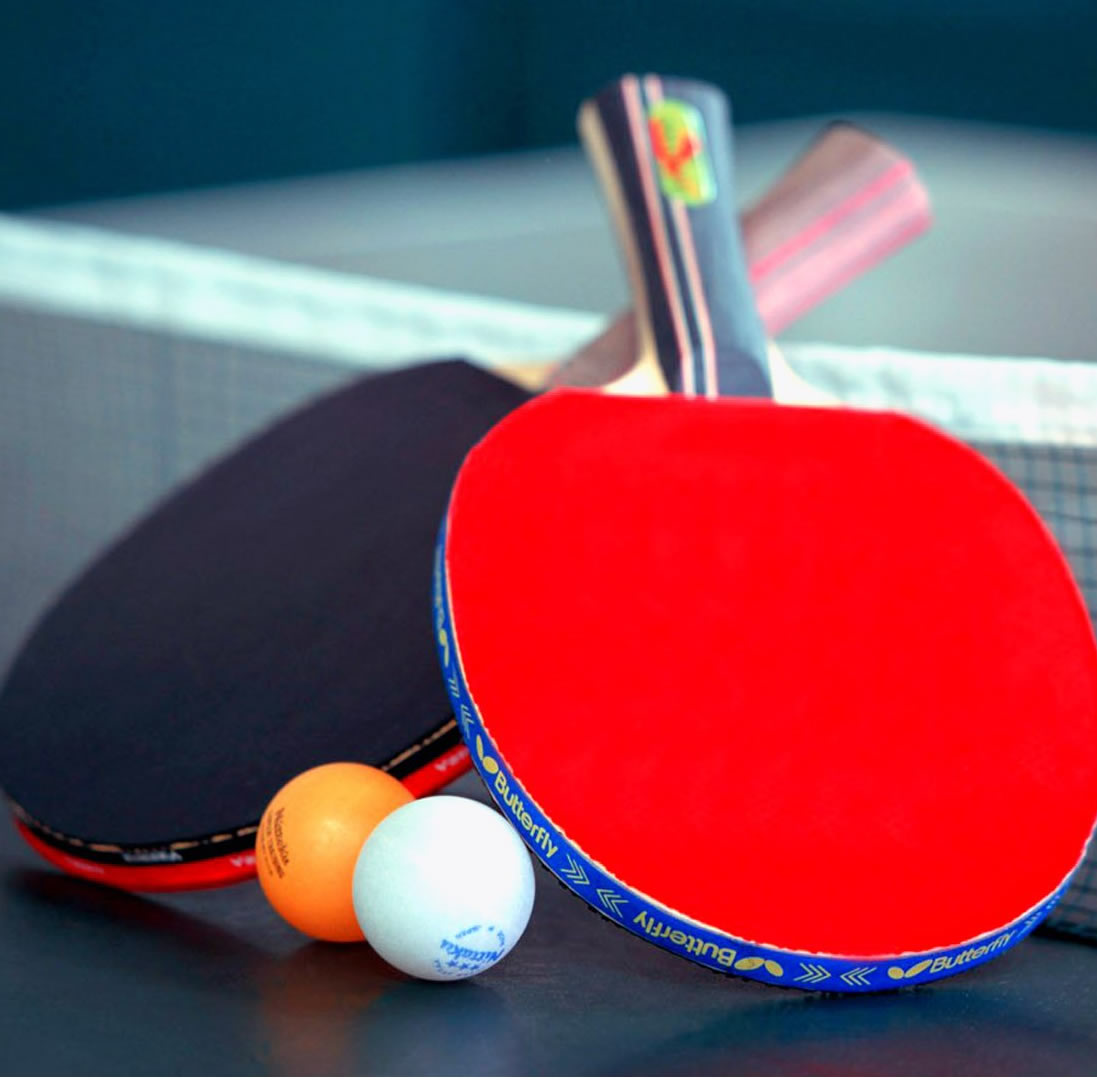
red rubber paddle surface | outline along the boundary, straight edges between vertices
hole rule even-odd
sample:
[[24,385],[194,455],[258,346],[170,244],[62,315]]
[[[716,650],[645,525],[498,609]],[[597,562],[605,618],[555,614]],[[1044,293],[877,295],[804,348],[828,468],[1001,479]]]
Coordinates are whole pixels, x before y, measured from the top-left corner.
[[892,955],[957,944],[1014,920],[1055,890],[1080,858],[1097,811],[1097,648],[1078,592],[1054,541],[1020,494],[980,456],[924,425],[900,416],[722,401],[628,399],[562,390],[508,415],[468,456],[450,500],[446,555],[453,623],[461,663],[485,729],[529,796],[575,845],[624,884],[695,921],[761,945],[846,956]]

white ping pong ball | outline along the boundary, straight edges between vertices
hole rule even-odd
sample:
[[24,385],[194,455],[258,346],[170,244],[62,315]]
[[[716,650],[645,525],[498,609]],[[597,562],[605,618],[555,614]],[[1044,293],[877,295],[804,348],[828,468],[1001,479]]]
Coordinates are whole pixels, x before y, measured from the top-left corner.
[[392,812],[378,824],[363,845],[354,869],[352,893],[354,911],[364,936],[377,953],[392,966],[417,978],[441,981],[463,979],[489,969],[511,950],[527,926],[533,906],[535,882],[530,854],[515,830],[497,811],[475,800],[448,795],[419,799]]

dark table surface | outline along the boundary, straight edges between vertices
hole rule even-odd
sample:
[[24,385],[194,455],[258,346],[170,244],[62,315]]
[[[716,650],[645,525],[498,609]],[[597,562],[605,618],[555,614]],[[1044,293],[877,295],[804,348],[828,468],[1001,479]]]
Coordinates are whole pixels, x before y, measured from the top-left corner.
[[[0,976],[6,1007],[0,1010],[0,1067],[10,1074],[849,1074],[1093,1074],[1097,1069],[1097,947],[1044,937],[1032,938],[984,967],[927,986],[888,994],[833,996],[775,989],[715,974],[653,947],[600,919],[539,868],[537,902],[527,933],[509,957],[478,978],[454,985],[409,980],[385,965],[367,947],[310,943],[278,919],[254,882],[219,891],[151,898],[128,895],[56,874],[29,852],[6,821],[0,825]],[[486,799],[478,780],[465,776],[449,792]]]

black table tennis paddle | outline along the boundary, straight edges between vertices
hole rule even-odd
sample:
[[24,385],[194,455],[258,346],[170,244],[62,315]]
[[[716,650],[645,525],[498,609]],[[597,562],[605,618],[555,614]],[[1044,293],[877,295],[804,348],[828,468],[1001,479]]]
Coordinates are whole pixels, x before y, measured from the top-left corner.
[[[427,605],[433,536],[460,459],[495,423],[531,396],[509,381],[458,360],[365,378],[302,409],[249,441],[167,499],[107,550],[57,599],[28,639],[0,692],[0,779],[25,840],[48,860],[71,873],[136,891],[177,890],[225,884],[253,874],[255,826],[268,799],[289,777],[317,763],[348,758],[388,769],[418,795],[435,790],[469,765],[434,658]],[[834,132],[793,166],[795,194],[755,208],[749,230],[765,238],[758,255],[768,261],[755,289],[789,291],[788,274],[812,255],[804,290],[819,298],[826,265],[843,282],[873,220],[881,221],[880,243],[894,249],[894,200],[874,194],[899,180],[909,221],[929,221],[920,189],[875,145],[836,143]],[[570,378],[584,379],[582,363],[568,366]]]

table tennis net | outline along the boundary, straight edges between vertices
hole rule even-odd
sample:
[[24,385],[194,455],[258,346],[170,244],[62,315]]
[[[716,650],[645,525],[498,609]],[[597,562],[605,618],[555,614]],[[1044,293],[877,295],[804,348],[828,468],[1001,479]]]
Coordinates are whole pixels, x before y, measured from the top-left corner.
[[[30,627],[57,592],[107,543],[181,482],[285,412],[367,371],[460,354],[486,363],[564,357],[599,331],[602,317],[465,296],[97,230],[0,217],[0,675],[5,671]],[[1024,491],[1062,545],[1097,623],[1097,363],[1026,358],[998,358],[790,343],[785,356],[803,378],[854,406],[895,409],[922,416],[979,449]],[[1097,845],[1045,926],[1050,932],[1097,941]]]

